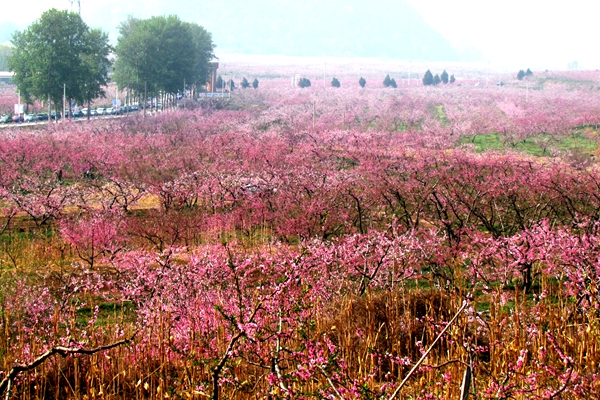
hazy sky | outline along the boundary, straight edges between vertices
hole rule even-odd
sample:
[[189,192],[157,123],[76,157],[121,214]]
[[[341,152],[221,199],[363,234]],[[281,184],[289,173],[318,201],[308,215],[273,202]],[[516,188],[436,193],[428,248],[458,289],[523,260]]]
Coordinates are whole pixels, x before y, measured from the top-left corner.
[[[570,62],[577,61],[581,67],[591,69],[600,68],[600,48],[598,44],[597,21],[600,16],[600,2],[585,0],[452,0],[408,0],[433,28],[439,31],[457,48],[469,46],[477,48],[490,63],[499,65],[520,63],[525,68],[565,69]],[[168,10],[168,1],[162,0],[127,1],[123,0],[81,0],[82,15],[88,26],[99,27],[99,19],[113,21],[115,26],[102,28],[111,31],[129,14],[146,19],[153,14],[152,10]],[[69,8],[70,0],[23,0],[17,3],[19,12],[0,12],[0,24],[12,22],[22,29],[40,16],[42,12],[52,7],[61,9]],[[226,7],[227,0],[220,0],[220,4]],[[181,15],[181,20],[186,20],[185,15]]]

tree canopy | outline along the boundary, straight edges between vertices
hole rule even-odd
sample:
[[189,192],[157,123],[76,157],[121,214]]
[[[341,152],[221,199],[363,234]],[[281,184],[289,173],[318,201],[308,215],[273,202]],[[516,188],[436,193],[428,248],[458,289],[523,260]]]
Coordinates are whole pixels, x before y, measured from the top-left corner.
[[169,93],[175,93],[183,87],[184,82],[193,83],[200,85],[205,84],[208,73],[208,63],[214,56],[213,51],[215,46],[212,42],[211,34],[202,27],[194,23],[183,22],[176,16],[172,15],[167,17],[163,16],[153,17],[143,20],[131,17],[119,26],[119,37],[115,50],[116,56],[114,80],[121,86],[140,92],[146,89],[151,92],[162,91]]
[[449,79],[449,76],[446,70],[444,70],[440,76],[441,82],[445,84],[447,84]]
[[390,74],[387,74],[383,81],[384,88],[385,87],[390,87],[391,85],[391,79],[389,75]]
[[108,57],[110,50],[107,34],[95,29],[90,30],[77,13],[50,9],[42,14],[40,18],[23,31],[14,33],[12,41],[14,48],[8,62],[9,69],[15,73],[14,80],[26,102],[31,102],[35,98],[42,100],[49,99],[55,103],[60,103],[63,95],[63,89],[66,85],[66,97],[82,102],[91,96],[103,95],[102,87],[107,83],[110,64]]
[[0,45],[0,70],[3,71],[8,70],[8,59],[10,56],[12,52],[12,48],[9,46],[4,45]]
[[336,77],[333,77],[331,84],[332,88],[333,87],[339,88],[341,85],[339,81]]
[[360,88],[364,88],[366,84],[366,81],[362,76],[359,80],[359,85],[362,87]]
[[430,70],[427,70],[423,77],[422,82],[423,80],[423,85],[428,86],[433,85],[434,81],[434,79],[433,75]]
[[311,81],[307,78],[301,78],[298,83],[298,86],[301,88],[310,87],[311,85]]

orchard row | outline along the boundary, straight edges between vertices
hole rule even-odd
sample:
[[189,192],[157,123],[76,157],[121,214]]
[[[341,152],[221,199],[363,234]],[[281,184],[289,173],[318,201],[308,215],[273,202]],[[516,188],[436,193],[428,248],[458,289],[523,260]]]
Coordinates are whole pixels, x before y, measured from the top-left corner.
[[[593,134],[598,102],[595,95],[556,87],[519,97],[522,92],[468,89],[396,91],[297,91],[290,89],[243,91],[229,110],[210,109],[167,113],[152,118],[132,117],[92,124],[58,124],[45,131],[6,130],[0,142],[1,267],[2,311],[0,342],[5,372],[16,362],[27,363],[51,348],[89,349],[134,336],[130,342],[104,353],[52,359],[15,379],[11,390],[15,398],[81,397],[146,398],[182,397],[191,398],[458,398],[465,366],[471,366],[475,398],[582,398],[600,394],[599,355],[600,173],[592,161],[563,157],[536,158],[514,153],[475,153],[460,144],[461,137],[483,133],[501,133],[503,138],[552,137],[553,144],[585,128]],[[463,306],[455,321],[399,393],[395,395],[401,381]]]

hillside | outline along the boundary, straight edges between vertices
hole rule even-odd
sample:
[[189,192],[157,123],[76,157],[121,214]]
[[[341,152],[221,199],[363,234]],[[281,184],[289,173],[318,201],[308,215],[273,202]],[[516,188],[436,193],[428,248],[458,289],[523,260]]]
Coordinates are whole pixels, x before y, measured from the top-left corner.
[[124,4],[117,9],[108,4],[102,6],[94,14],[93,26],[99,26],[111,33],[112,40],[116,41],[118,21],[123,21],[128,12],[137,17],[144,12],[149,15],[178,14],[183,20],[200,23],[212,34],[218,53],[263,54],[300,56],[373,57],[421,61],[472,61],[473,57],[463,56],[452,49],[449,42],[438,32],[431,28],[417,11],[405,0],[396,1],[376,0],[366,2],[355,0],[332,0],[325,2],[314,0],[299,1],[285,0],[258,0],[250,2],[235,0],[220,2],[182,0],[178,2],[155,1],[150,11],[141,11],[130,5]]
[[[91,26],[109,32],[112,42],[116,43],[118,35],[118,25],[130,15],[139,18],[148,18],[154,15],[178,15],[182,20],[199,23],[212,33],[218,54],[239,54],[276,55],[322,57],[371,57],[417,61],[477,61],[477,55],[456,52],[448,40],[426,23],[423,17],[405,0],[391,2],[384,0],[374,0],[369,2],[333,0],[322,2],[315,0],[296,1],[292,0],[258,0],[250,2],[235,0],[217,2],[184,0],[176,2],[158,0],[143,9],[135,4],[123,3],[116,7],[113,1],[82,7],[83,19]],[[0,42],[9,40],[15,30],[26,28],[10,23],[0,28]]]

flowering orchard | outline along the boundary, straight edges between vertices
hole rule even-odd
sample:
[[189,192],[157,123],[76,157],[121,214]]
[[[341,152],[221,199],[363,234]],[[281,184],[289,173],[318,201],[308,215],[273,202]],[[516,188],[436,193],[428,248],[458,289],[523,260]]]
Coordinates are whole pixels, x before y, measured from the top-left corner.
[[[231,101],[213,107],[82,123],[66,122],[32,129],[11,127],[2,131],[0,141],[0,344],[2,351],[1,395],[16,399],[67,398],[213,398],[458,399],[466,370],[471,381],[467,396],[473,399],[570,399],[600,397],[600,171],[595,162],[600,93],[583,75],[537,81],[538,88],[460,86],[431,88],[363,89],[342,83],[341,88],[292,88],[277,80],[261,80],[261,88],[240,90]],[[475,151],[480,137],[495,137],[499,150]],[[541,156],[521,151],[520,143],[535,146]]]

